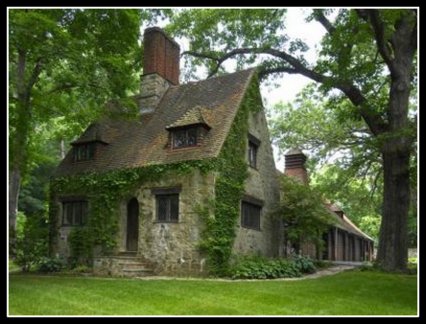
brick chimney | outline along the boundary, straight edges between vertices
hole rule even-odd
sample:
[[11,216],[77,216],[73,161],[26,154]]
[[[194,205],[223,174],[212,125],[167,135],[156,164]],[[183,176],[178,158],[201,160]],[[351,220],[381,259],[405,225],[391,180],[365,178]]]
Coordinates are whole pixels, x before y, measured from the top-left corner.
[[308,184],[308,175],[305,166],[305,162],[307,158],[305,154],[301,150],[297,149],[292,149],[285,154],[285,170],[284,175],[290,176],[299,180],[304,184]]
[[141,77],[139,103],[141,114],[153,112],[164,94],[170,85],[175,85],[179,84],[179,71],[180,49],[179,45],[172,39],[161,29],[157,27],[154,27],[145,29],[144,36],[144,51],[143,74]]

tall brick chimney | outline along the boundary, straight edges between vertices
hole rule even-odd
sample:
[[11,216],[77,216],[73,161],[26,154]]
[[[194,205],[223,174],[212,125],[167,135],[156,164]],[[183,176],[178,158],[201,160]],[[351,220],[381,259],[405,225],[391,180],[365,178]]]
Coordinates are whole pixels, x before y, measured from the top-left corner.
[[284,175],[290,176],[299,180],[304,184],[308,184],[308,175],[305,166],[305,162],[307,158],[305,154],[301,150],[297,149],[292,149],[285,154],[285,170]]
[[179,84],[179,71],[180,49],[179,45],[172,39],[161,29],[157,27],[154,27],[145,29],[144,36],[144,52],[143,73],[141,77],[139,103],[141,114],[153,112],[164,94],[170,85],[175,85]]

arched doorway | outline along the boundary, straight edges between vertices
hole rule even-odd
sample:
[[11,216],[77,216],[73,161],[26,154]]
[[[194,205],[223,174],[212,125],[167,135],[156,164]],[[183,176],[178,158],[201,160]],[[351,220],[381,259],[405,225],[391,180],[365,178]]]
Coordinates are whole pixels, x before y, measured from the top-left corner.
[[139,220],[139,204],[136,198],[129,199],[127,206],[127,234],[126,247],[127,251],[137,251],[138,247]]

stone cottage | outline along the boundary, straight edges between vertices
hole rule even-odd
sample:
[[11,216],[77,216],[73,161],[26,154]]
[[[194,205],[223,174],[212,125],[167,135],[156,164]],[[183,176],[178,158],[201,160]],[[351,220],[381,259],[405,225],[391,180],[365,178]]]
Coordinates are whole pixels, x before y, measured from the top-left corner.
[[[106,253],[94,248],[94,267],[96,271],[114,274],[141,275],[146,268],[158,274],[175,273],[205,273],[206,255],[199,251],[203,240],[208,250],[211,239],[229,242],[221,245],[227,254],[258,254],[273,257],[279,255],[279,227],[268,214],[279,197],[279,190],[270,140],[255,68],[186,84],[179,85],[179,45],[157,27],[144,30],[144,63],[139,94],[134,97],[140,109],[140,118],[136,120],[101,120],[90,125],[73,146],[56,170],[54,181],[90,175],[105,175],[122,170],[145,169],[159,172],[157,176],[137,180],[127,191],[121,192],[113,215],[101,214],[98,222],[105,222],[102,217],[113,217],[116,221],[113,249]],[[91,200],[97,193],[88,193],[86,185],[82,184],[70,190],[62,189],[53,190],[51,199],[53,208],[52,253],[67,259],[72,253],[70,235],[74,229],[89,224],[96,208]],[[209,209],[211,219],[229,211],[229,218],[236,217],[225,229],[216,224],[207,229],[199,211]],[[239,192],[236,198],[226,196],[228,192]],[[214,233],[229,232],[221,238]],[[92,220],[92,227],[101,227]],[[169,167],[172,171],[161,173]]]
[[[92,123],[76,141],[57,169],[52,180],[50,206],[51,238],[51,254],[66,259],[85,256],[92,264],[96,272],[115,275],[138,276],[148,273],[161,274],[204,274],[213,266],[218,266],[233,254],[252,254],[274,257],[282,256],[284,249],[282,225],[269,214],[280,198],[279,187],[268,129],[255,68],[185,84],[179,84],[180,46],[157,27],[145,29],[143,70],[139,94],[132,97],[141,112],[135,121],[118,117],[102,119]],[[341,224],[327,234],[329,248],[323,257],[335,260],[349,258],[364,259],[365,243],[354,243],[356,254],[352,253],[351,239],[363,238],[363,234],[342,217]],[[286,170],[292,170],[304,175],[303,156],[291,154],[287,156]],[[117,112],[126,107],[111,103],[109,107]],[[339,242],[346,242],[342,256],[338,252]]]

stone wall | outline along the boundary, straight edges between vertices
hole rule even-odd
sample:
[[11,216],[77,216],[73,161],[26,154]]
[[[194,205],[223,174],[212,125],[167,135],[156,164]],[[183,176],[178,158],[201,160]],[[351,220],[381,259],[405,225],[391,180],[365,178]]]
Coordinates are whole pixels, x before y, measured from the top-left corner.
[[[257,159],[256,168],[249,167],[249,176],[245,184],[245,193],[264,202],[261,212],[260,225],[260,230],[249,229],[241,226],[241,220],[238,222],[236,236],[233,249],[236,254],[252,254],[272,257],[277,256],[281,253],[279,249],[282,245],[279,236],[279,223],[273,221],[270,214],[273,207],[279,200],[279,188],[268,129],[263,108],[256,114],[251,113],[249,117],[249,133],[260,141],[260,144],[257,151]],[[246,158],[248,164],[248,152]]]
[[[214,174],[203,175],[196,169],[190,174],[186,175],[172,175],[151,183],[143,184],[134,194],[139,203],[139,241],[137,254],[149,263],[155,274],[202,274],[207,271],[204,267],[205,261],[204,257],[200,255],[198,245],[203,227],[203,222],[195,210],[204,205],[214,196]],[[156,212],[156,198],[151,189],[158,188],[171,188],[172,187],[181,186],[179,197],[179,221],[175,223],[158,222]],[[127,213],[126,208],[127,202],[133,197],[129,196],[121,205],[121,215],[118,253],[126,250]]]

